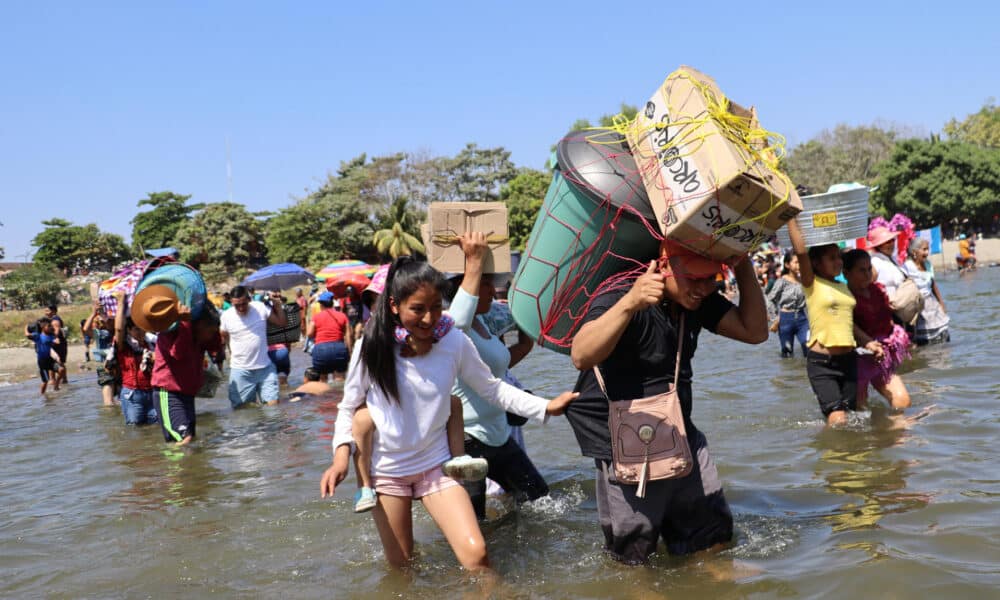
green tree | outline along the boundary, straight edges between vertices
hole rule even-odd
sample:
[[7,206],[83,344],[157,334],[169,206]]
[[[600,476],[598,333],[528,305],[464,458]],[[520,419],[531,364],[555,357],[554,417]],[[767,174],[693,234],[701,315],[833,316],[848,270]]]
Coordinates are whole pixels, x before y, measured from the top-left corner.
[[132,253],[121,236],[101,231],[96,224],[77,226],[64,219],[55,218],[41,222],[46,228],[32,239],[32,245],[38,248],[34,256],[34,261],[44,266],[55,267],[67,275],[79,270],[107,270],[131,257]]
[[[610,113],[602,115],[598,120],[598,126],[607,128],[614,125],[616,119],[631,120],[635,118],[638,112],[638,106],[621,103],[618,113]],[[595,127],[588,119],[582,118],[576,120],[571,126],[570,131],[579,131]]]
[[876,182],[879,188],[873,196],[873,208],[882,214],[905,213],[921,228],[949,222],[954,218],[968,218],[975,223],[987,224],[1000,207],[1000,151],[954,141],[941,142],[933,138],[929,140],[912,139],[899,142],[890,159],[880,166],[880,176]]
[[205,204],[187,204],[191,195],[179,195],[171,191],[149,192],[148,197],[138,201],[137,207],[150,206],[150,210],[138,213],[132,218],[132,243],[137,255],[148,249],[167,247],[172,243],[180,227],[190,219],[193,213],[203,208]]
[[351,257],[366,260],[375,256],[372,240],[373,228],[366,211],[356,197],[332,192],[324,187],[279,212],[267,222],[267,246],[271,262],[292,262],[303,266],[320,267],[334,260]]
[[380,254],[389,256],[394,259],[404,255],[424,254],[426,251],[418,236],[413,233],[419,231],[419,227],[412,212],[408,208],[408,201],[404,198],[398,198],[387,212],[386,218],[383,222],[384,228],[380,229],[374,233],[373,240],[376,249]]
[[978,112],[968,115],[963,121],[959,122],[953,119],[945,125],[944,131],[951,140],[969,143],[990,148],[1000,148],[1000,107],[996,106],[994,98],[990,98]]
[[34,263],[22,266],[5,276],[2,281],[3,294],[16,310],[20,310],[56,304],[63,284],[63,280],[58,271],[49,266]]
[[509,231],[512,250],[523,250],[533,227],[552,179],[551,173],[528,168],[521,168],[516,176],[502,188],[500,197],[506,204],[508,211]]
[[474,143],[469,143],[455,157],[448,159],[438,159],[439,171],[445,176],[438,184],[438,200],[468,202],[497,200],[501,187],[516,176],[517,168],[510,159],[510,152],[501,147],[491,148],[480,148]]
[[812,140],[792,149],[782,162],[784,168],[794,183],[807,187],[814,193],[825,192],[831,184],[844,182],[856,182],[871,186],[878,177],[878,166],[892,154],[898,134],[895,129],[884,129],[876,125],[852,127],[842,123],[831,130],[825,130]]
[[181,226],[172,242],[180,251],[182,260],[201,270],[206,280],[214,284],[232,275],[239,277],[243,272],[263,265],[267,257],[262,224],[242,204],[224,202],[205,205],[201,211]]

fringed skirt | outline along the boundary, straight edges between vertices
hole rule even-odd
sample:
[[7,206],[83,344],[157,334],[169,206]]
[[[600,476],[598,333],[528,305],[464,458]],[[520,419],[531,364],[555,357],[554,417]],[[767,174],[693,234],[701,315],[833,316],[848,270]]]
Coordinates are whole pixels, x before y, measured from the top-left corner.
[[905,330],[899,324],[894,324],[893,331],[888,337],[877,339],[882,345],[884,350],[884,357],[879,361],[872,355],[864,355],[857,358],[858,390],[866,390],[869,384],[880,386],[887,384],[901,363],[910,357],[909,349],[910,339]]

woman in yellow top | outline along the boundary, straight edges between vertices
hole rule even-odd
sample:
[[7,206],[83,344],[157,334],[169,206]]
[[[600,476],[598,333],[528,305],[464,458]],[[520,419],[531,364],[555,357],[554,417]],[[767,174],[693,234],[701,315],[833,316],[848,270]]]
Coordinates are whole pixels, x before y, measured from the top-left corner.
[[853,312],[856,301],[847,286],[833,280],[842,272],[843,264],[838,246],[834,244],[816,246],[807,249],[797,219],[787,222],[793,249],[799,260],[801,282],[805,295],[810,334],[807,344],[807,373],[821,410],[829,426],[846,423],[847,411],[857,409],[857,366],[855,349],[860,346],[881,358],[882,346],[854,325]]

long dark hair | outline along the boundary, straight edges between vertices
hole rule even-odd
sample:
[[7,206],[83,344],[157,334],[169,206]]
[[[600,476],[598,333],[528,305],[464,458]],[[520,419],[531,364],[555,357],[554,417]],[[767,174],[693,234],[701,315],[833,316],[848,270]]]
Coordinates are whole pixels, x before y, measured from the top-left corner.
[[361,360],[372,380],[389,398],[398,402],[398,384],[395,365],[395,329],[399,322],[397,316],[392,313],[390,299],[398,306],[424,284],[429,285],[444,296],[450,287],[443,275],[425,262],[420,262],[408,256],[403,256],[393,262],[388,272],[384,290],[377,300],[365,329],[361,355]]

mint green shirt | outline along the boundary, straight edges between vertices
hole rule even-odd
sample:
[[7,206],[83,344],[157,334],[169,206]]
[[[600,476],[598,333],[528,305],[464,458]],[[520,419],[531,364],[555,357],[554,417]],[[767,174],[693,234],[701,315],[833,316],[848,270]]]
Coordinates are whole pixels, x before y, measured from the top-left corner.
[[[504,409],[483,399],[459,378],[451,392],[462,400],[465,433],[490,446],[497,447],[506,443],[512,433]],[[490,331],[481,317],[474,314],[479,299],[459,288],[448,311],[457,325],[472,341],[480,357],[495,377],[503,379],[510,364],[510,353],[503,341],[491,333],[489,338],[485,338],[472,328],[473,320],[478,321],[484,330]]]

